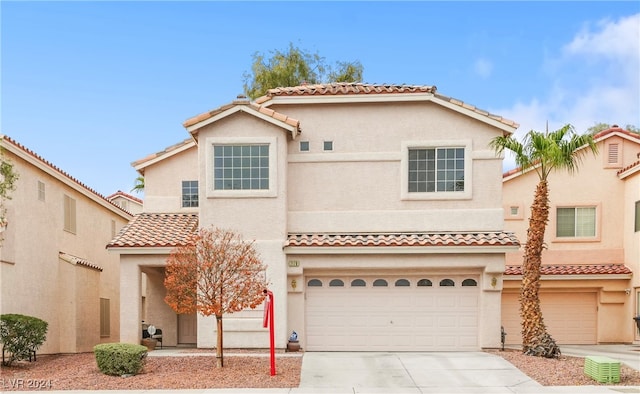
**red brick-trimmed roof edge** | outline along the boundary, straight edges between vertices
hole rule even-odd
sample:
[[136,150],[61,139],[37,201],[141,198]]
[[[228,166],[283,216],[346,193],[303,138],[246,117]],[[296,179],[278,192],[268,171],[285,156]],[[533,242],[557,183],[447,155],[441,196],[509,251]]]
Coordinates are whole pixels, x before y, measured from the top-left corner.
[[[541,265],[541,275],[605,275],[609,274],[614,275],[628,275],[632,274],[632,270],[625,265],[621,264],[580,265],[565,265],[560,264],[556,265]],[[504,274],[508,276],[522,275],[522,266],[516,265],[507,266]]]
[[266,94],[256,99],[255,103],[261,105],[267,103],[275,97],[316,96],[340,96],[396,94],[432,94],[436,97],[442,100],[492,119],[511,127],[515,128],[519,127],[519,123],[481,109],[473,105],[451,97],[437,93],[437,86],[429,85],[385,84],[356,83],[352,82],[341,82],[337,83],[303,85],[292,87],[280,87],[268,90]]
[[290,247],[401,247],[420,246],[424,247],[445,246],[520,246],[515,234],[508,232],[481,232],[459,233],[435,232],[433,233],[392,233],[358,234],[324,234],[320,233],[310,234],[289,234],[285,246]]
[[124,192],[120,190],[117,191],[117,192],[110,195],[106,197],[107,199],[111,201],[112,199],[120,196],[141,204],[143,204],[143,200],[132,195]]
[[125,226],[121,230],[112,241],[108,243],[107,248],[122,248],[129,247],[133,248],[142,247],[174,247],[187,245],[190,237],[197,231],[198,225],[198,215],[194,213],[187,214],[179,213],[142,213],[137,215]]
[[59,251],[59,258],[70,263],[83,266],[102,272],[103,268],[97,264],[90,261],[61,251]]
[[104,196],[77,179],[42,157],[30,149],[19,143],[10,137],[9,136],[0,134],[0,141],[4,141],[12,145],[16,148],[22,151],[36,160],[42,163],[61,175],[67,178],[82,188],[88,191],[100,199],[105,201],[119,210],[132,217],[133,214],[114,203]]
[[188,119],[183,123],[183,127],[187,128],[201,122],[211,118],[232,108],[239,105],[243,105],[265,115],[295,128],[299,131],[300,125],[300,121],[266,107],[251,102],[247,100],[237,100],[229,104],[224,105],[210,111],[200,114]]

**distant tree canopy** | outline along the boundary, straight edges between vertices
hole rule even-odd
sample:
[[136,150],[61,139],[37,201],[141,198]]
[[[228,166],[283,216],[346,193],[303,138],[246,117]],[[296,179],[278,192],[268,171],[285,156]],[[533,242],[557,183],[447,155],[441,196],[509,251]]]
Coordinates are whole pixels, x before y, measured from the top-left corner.
[[254,99],[263,95],[271,88],[297,86],[305,83],[312,84],[336,82],[361,82],[363,75],[363,66],[359,61],[347,62],[338,61],[334,67],[327,65],[324,58],[317,53],[310,53],[299,48],[290,43],[287,51],[274,50],[270,52],[271,56],[267,58],[264,54],[256,52],[253,56],[251,71],[243,73],[244,81],[244,92],[249,98]]
[[[613,126],[607,123],[597,123],[593,126],[588,128],[587,131],[588,134],[594,135],[604,130],[606,130],[612,127]],[[631,132],[638,133],[640,134],[640,129],[636,126],[629,124],[622,128],[624,129]]]

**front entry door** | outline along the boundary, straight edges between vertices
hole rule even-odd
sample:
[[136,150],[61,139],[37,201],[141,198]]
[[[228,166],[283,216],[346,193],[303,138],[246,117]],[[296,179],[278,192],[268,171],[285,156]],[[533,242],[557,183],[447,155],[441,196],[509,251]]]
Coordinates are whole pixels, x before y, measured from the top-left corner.
[[197,314],[178,314],[178,344],[197,344]]

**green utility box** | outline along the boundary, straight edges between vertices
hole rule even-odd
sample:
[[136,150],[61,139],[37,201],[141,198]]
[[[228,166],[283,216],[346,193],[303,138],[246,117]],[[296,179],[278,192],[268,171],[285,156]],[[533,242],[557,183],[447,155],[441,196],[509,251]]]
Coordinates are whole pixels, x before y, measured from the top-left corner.
[[620,383],[620,362],[607,357],[595,356],[588,356],[585,358],[584,373],[600,383]]

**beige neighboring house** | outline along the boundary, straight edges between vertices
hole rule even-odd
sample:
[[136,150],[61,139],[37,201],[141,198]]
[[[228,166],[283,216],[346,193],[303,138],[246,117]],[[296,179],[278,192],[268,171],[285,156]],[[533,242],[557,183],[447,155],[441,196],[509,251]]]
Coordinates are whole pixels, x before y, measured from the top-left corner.
[[[121,258],[121,339],[125,342],[139,342],[141,319],[163,329],[165,347],[196,342],[199,347],[215,347],[215,319],[198,316],[176,315],[164,302],[164,265],[171,250],[199,227],[217,226],[234,230],[254,243],[267,267],[266,274],[275,298],[276,347],[284,348],[292,331],[297,331],[303,349],[318,351],[381,351],[476,350],[500,345],[501,297],[506,252],[516,252],[519,245],[515,235],[504,230],[502,203],[502,160],[488,147],[491,138],[512,133],[518,124],[439,93],[431,86],[381,85],[343,83],[273,89],[252,103],[243,98],[187,120],[184,125],[191,138],[132,164],[145,178],[145,211],[136,216],[107,247]],[[257,309],[225,316],[225,347],[268,347],[268,330],[263,327],[263,310]]]
[[[596,156],[588,153],[580,164],[578,172],[571,174],[564,172],[552,173],[549,179],[550,201],[550,215],[545,236],[546,247],[542,256],[542,277],[540,295],[544,320],[551,335],[561,344],[637,343],[640,339],[633,317],[640,314],[640,175],[640,136],[615,126],[594,136],[600,153]],[[504,174],[503,189],[505,228],[516,233],[521,242],[525,243],[531,204],[538,178],[534,171],[523,173],[516,170]],[[523,252],[508,252],[502,300],[502,321],[507,333],[507,343],[516,344],[521,342],[518,298]]]
[[71,353],[92,351],[94,345],[104,342],[118,342],[120,338],[119,259],[106,250],[105,246],[132,217],[132,215],[32,151],[7,136],[2,136],[1,145],[5,157],[11,161],[19,177],[11,200],[6,201],[8,223],[2,234],[4,239],[0,248],[0,314],[15,313],[38,317],[48,322],[47,339],[38,353]]
[[135,215],[143,211],[143,200],[132,195],[118,190],[117,192],[110,195],[105,198],[123,209]]

